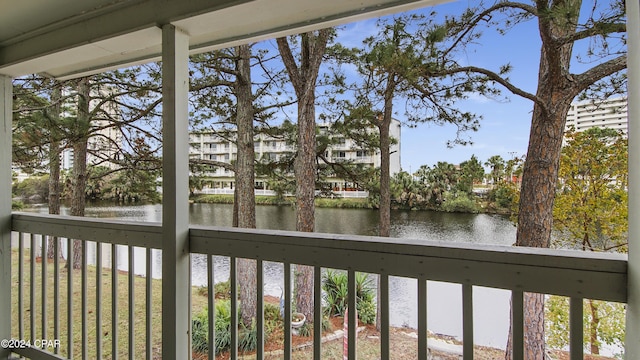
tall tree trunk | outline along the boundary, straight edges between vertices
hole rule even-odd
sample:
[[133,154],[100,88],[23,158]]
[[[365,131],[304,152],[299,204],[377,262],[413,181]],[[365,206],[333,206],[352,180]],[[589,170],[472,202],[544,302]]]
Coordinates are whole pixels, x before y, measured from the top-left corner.
[[[89,107],[90,95],[89,78],[80,78],[77,87],[78,94],[77,119],[74,128],[74,142],[72,147],[74,156],[72,174],[73,172],[71,206],[70,211],[72,216],[84,216],[85,212],[85,193],[87,178],[87,170],[86,165],[87,153],[88,135],[90,128],[90,122]],[[73,255],[72,262],[74,270],[80,268],[82,264],[82,252],[83,244],[81,240],[73,240]]]
[[380,136],[380,196],[379,219],[379,236],[386,237],[390,237],[390,221],[391,193],[390,184],[391,180],[390,171],[390,147],[391,143],[390,134],[390,126],[392,118],[393,108],[393,102],[394,90],[396,85],[393,79],[389,79],[385,93],[385,105],[383,115],[378,121],[378,125]]
[[[314,206],[316,169],[315,100],[316,84],[320,65],[326,48],[331,29],[323,29],[314,34],[313,32],[301,34],[300,55],[300,66],[297,65],[286,38],[278,38],[277,42],[279,50],[297,96],[298,104],[298,147],[294,164],[294,169],[296,180],[296,231],[313,232],[315,227]],[[297,311],[303,313],[309,320],[313,319],[313,268],[306,266],[296,266],[295,272],[296,306]]]
[[[577,0],[553,1],[552,6],[562,3],[568,7],[575,7],[575,22],[568,21],[559,25],[555,20],[555,16],[539,17],[539,26],[542,42],[537,92],[536,96],[544,105],[539,102],[534,103],[534,107],[527,154],[523,170],[516,240],[516,246],[537,247],[549,247],[553,218],[553,209],[562,142],[567,113],[573,100],[577,94],[570,70],[570,64],[573,47],[572,41],[560,46],[554,40],[574,32],[576,27],[568,24],[577,22],[581,1]],[[544,326],[544,296],[540,294],[524,293],[525,331],[525,360],[544,359],[545,355]],[[538,12],[543,13],[551,10],[547,2],[538,2]],[[512,353],[508,351],[506,356],[510,360]]]
[[[387,83],[384,95],[384,109],[383,113],[377,120],[377,125],[380,136],[380,192],[379,215],[379,237],[390,237],[390,224],[391,194],[390,183],[391,179],[390,170],[390,148],[391,144],[390,133],[390,127],[393,111],[393,98],[396,85],[394,75],[390,74]],[[376,327],[379,332],[381,329],[382,310],[380,301],[377,301],[376,316]],[[380,288],[379,277],[378,276],[377,299],[381,299]]]
[[315,205],[314,207],[316,167],[315,156],[316,146],[314,94],[308,94],[300,100],[298,114],[298,146],[297,153],[294,165],[294,170],[296,178],[296,231],[313,232],[315,223]]
[[[294,165],[294,169],[296,180],[296,231],[313,232],[315,223],[315,206],[314,202],[315,194],[316,160],[315,162],[316,146],[315,119],[315,85],[313,88],[300,98],[298,108],[298,145],[297,154]],[[309,319],[313,319],[313,267],[298,265],[295,269],[296,299],[296,311],[303,313]]]
[[[237,65],[236,87],[235,91],[237,99],[237,157],[235,176],[235,200],[234,205],[237,218],[237,226],[241,228],[256,228],[255,212],[254,169],[254,162],[255,158],[253,122],[254,114],[250,64],[251,52],[249,44],[236,47]],[[241,305],[240,313],[243,324],[249,327],[256,314],[257,303],[256,294],[256,287],[263,284],[256,284],[256,260],[238,259],[238,277],[240,288],[240,301]]]
[[[61,152],[58,132],[61,108],[60,102],[61,100],[61,84],[56,81],[53,85],[51,96],[51,101],[53,105],[49,110],[48,118],[49,128],[49,178],[48,182],[49,194],[48,206],[49,214],[60,214],[60,156]],[[49,240],[47,250],[47,258],[52,259],[61,254],[55,254],[55,250],[54,243],[60,240],[56,237],[48,236]]]
[[588,299],[587,301],[589,305],[592,317],[590,325],[590,350],[592,355],[599,355],[598,334],[598,328],[600,320],[598,313],[598,305],[594,300]]

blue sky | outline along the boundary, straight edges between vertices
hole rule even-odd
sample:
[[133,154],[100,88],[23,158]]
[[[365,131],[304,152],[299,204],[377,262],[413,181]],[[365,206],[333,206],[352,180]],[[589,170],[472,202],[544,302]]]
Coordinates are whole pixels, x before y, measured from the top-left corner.
[[[533,105],[531,101],[515,96],[504,90],[501,99],[492,99],[476,96],[460,102],[459,108],[483,116],[478,132],[469,133],[473,144],[464,146],[447,147],[447,141],[455,139],[456,129],[453,125],[440,126],[427,123],[420,124],[414,128],[403,127],[401,143],[401,163],[403,170],[414,172],[422,165],[432,165],[439,161],[445,161],[457,164],[475,155],[483,162],[493,155],[499,155],[506,159],[526,154]],[[505,35],[501,35],[492,29],[487,29],[478,44],[468,49],[459,62],[484,67],[497,71],[500,66],[509,63],[514,67],[509,76],[513,83],[530,92],[535,92],[540,49],[540,42],[535,20],[517,26]],[[376,18],[344,26],[337,40],[349,46],[358,46],[364,38],[376,33]],[[467,6],[466,2],[456,2],[438,6],[434,9],[440,14],[458,14]],[[393,116],[404,122],[407,118],[400,108]]]
[[[505,160],[526,155],[533,105],[531,101],[512,94],[500,86],[503,95],[497,99],[490,99],[479,96],[473,96],[458,103],[460,111],[469,111],[482,117],[479,130],[468,134],[473,144],[463,146],[459,145],[449,148],[447,143],[455,139],[457,127],[450,125],[440,126],[433,124],[423,123],[411,128],[406,126],[402,128],[401,143],[401,166],[404,171],[414,172],[422,165],[432,166],[440,160],[458,164],[474,155],[483,163],[493,155],[501,155]],[[501,34],[494,28],[482,28],[483,36],[459,55],[458,62],[463,65],[473,65],[499,72],[500,66],[509,64],[512,69],[508,76],[512,84],[530,93],[536,92],[541,43],[536,18],[513,26],[505,34]],[[362,47],[363,39],[377,34],[376,18],[340,26],[336,41],[347,47]],[[457,1],[415,11],[426,15],[435,10],[440,21],[444,15],[460,15],[469,4],[476,5],[476,1]],[[577,53],[584,55],[590,40],[584,40],[574,45],[574,58],[571,65],[571,72],[577,73],[595,65],[598,61],[593,58],[585,58],[592,62],[580,63],[576,58]],[[407,116],[402,109],[404,100],[400,98],[394,104],[394,118],[406,123]],[[278,117],[282,119],[286,117],[294,122],[297,115],[296,107],[284,108]],[[270,51],[278,51],[274,41],[270,40],[261,45]],[[583,6],[583,17],[588,16],[593,3],[587,1]],[[598,2],[597,10],[609,7],[609,1]],[[355,69],[346,69],[347,77],[356,75]],[[316,109],[317,118],[323,111],[320,105]],[[617,46],[614,40],[610,42],[612,48]],[[494,20],[498,19],[502,15],[495,15]],[[283,93],[282,97],[291,96]]]
[[[457,164],[468,159],[475,154],[482,163],[495,154],[502,156],[505,160],[526,155],[533,105],[531,101],[512,94],[502,87],[503,95],[502,99],[491,99],[475,96],[459,103],[459,108],[482,116],[479,131],[470,134],[473,145],[448,147],[446,142],[455,138],[456,129],[453,125],[441,126],[430,124],[421,124],[416,128],[403,128],[401,143],[401,163],[403,170],[413,172],[422,165],[432,165],[439,161],[445,161]],[[508,76],[512,84],[530,93],[536,92],[541,43],[536,19],[514,25],[503,36],[494,28],[487,28],[482,31],[484,35],[457,60],[463,65],[472,65],[489,69],[498,72],[500,65],[511,64],[512,70]],[[603,61],[597,54],[599,40],[586,39],[575,43],[571,69],[571,73],[579,73]],[[339,41],[354,47],[361,43],[362,39],[376,33],[376,18],[345,26],[340,33]],[[469,5],[476,6],[477,1],[457,1],[418,11],[428,15],[434,9],[439,17],[446,15],[460,15]],[[598,1],[594,9],[594,2],[584,2],[581,14],[581,22],[586,23],[593,10],[597,19],[602,13],[610,13],[611,1]],[[617,51],[625,51],[626,45],[614,36],[608,38],[609,49],[613,54]],[[407,119],[406,115],[398,110],[393,116],[402,121]],[[587,56],[589,46],[595,46],[596,56]],[[401,100],[393,107],[400,109]],[[500,15],[496,15],[493,20],[498,19]]]

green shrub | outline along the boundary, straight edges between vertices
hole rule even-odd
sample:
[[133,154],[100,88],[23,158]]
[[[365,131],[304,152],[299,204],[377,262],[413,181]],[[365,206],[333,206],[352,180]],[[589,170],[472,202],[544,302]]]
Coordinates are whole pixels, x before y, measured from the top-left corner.
[[373,301],[358,301],[356,305],[358,314],[358,318],[360,319],[362,323],[367,324],[374,324],[376,319],[376,307]]
[[[584,300],[583,305],[583,320],[584,324],[583,339],[583,344],[585,351],[592,346],[602,347],[606,346],[612,349],[623,350],[625,341],[625,304],[593,300]],[[545,298],[545,322],[545,344],[552,349],[561,349],[567,347],[570,341],[569,307],[570,298],[552,295]],[[624,354],[614,354],[616,358],[624,359]],[[590,337],[595,329],[595,338]],[[598,315],[594,320],[594,313]]]
[[348,291],[348,286],[347,275],[344,273],[331,270],[327,270],[323,277],[323,287],[325,299],[327,306],[326,310],[330,316],[343,316],[347,307]]
[[369,209],[373,207],[366,198],[315,198],[315,206],[325,208],[336,208],[359,209]]
[[325,331],[333,331],[333,325],[329,319],[329,317],[323,315],[322,320],[322,330]]
[[13,200],[12,203],[12,210],[20,210],[24,209],[25,206],[23,202],[21,201]]
[[192,319],[192,345],[193,351],[198,352],[208,352],[208,314],[206,310],[194,315]]
[[216,302],[215,307],[215,346],[215,353],[217,354],[225,350],[230,348],[231,342],[231,316],[230,301],[226,300]]
[[299,329],[298,327],[298,332],[299,336],[305,337],[309,337],[312,335],[313,331],[313,324],[309,322],[305,322]]
[[451,193],[449,192],[445,193],[445,201],[441,204],[441,208],[443,211],[450,212],[473,213],[477,213],[479,209],[477,204],[475,200],[469,195],[460,191]]
[[209,194],[207,195],[199,195],[194,198],[194,201],[198,203],[206,203],[227,204],[233,204],[234,199],[233,195],[219,194]]
[[49,175],[37,176],[33,175],[19,183],[15,183],[12,188],[12,190],[15,196],[26,198],[37,197],[39,198],[39,201],[47,201],[49,194],[49,189],[48,185]]
[[517,208],[517,204],[519,199],[519,195],[518,190],[515,184],[511,183],[502,182],[498,184],[489,192],[488,197],[491,202],[494,202],[497,207],[511,210]]
[[[231,345],[231,315],[230,300],[216,300],[215,305],[215,353],[218,354],[229,349]],[[208,340],[208,310],[206,309],[193,316],[192,323],[193,332],[192,339],[192,347],[194,351],[203,353],[208,352],[209,347]],[[253,321],[250,327],[245,327],[239,319],[238,321],[239,325],[238,338],[238,347],[241,352],[248,352],[254,350],[257,346],[257,332],[256,323]],[[282,322],[280,318],[278,306],[271,304],[265,304],[264,308],[265,328],[265,337],[273,331],[278,325],[282,326]]]
[[[233,195],[221,194],[205,194],[201,195],[197,195],[192,198],[194,202],[198,203],[221,204],[233,204],[234,200]],[[257,205],[286,205],[290,204],[295,201],[293,198],[280,198],[276,196],[256,196],[255,199]]]
[[238,341],[238,347],[241,352],[248,352],[256,349],[257,345],[257,329],[255,321],[253,321],[250,328],[247,328],[242,324],[238,336],[239,336]]
[[[348,275],[344,272],[331,270],[327,270],[323,277],[323,287],[325,299],[327,306],[326,310],[330,316],[343,316],[347,307],[348,295]],[[366,273],[356,273],[356,307],[358,311],[358,317],[364,323],[371,323],[375,322],[376,310],[374,302],[374,290],[372,280]]]
[[[230,327],[231,319],[230,302],[226,300],[222,301],[217,301],[215,305],[215,350],[216,354],[229,348],[231,343],[231,336]],[[208,311],[206,308],[192,318],[192,347],[194,351],[206,353],[209,349],[208,337],[209,333]]]
[[261,196],[256,196],[255,200],[257,205],[291,205],[295,203],[295,198],[287,197],[269,196],[265,196],[259,195]]
[[264,317],[265,323],[281,320],[280,315],[280,310],[278,305],[273,304],[269,303],[265,303],[264,306]]
[[218,299],[230,299],[231,295],[230,283],[229,281],[225,281],[223,282],[215,283],[214,286],[214,290],[215,298]]

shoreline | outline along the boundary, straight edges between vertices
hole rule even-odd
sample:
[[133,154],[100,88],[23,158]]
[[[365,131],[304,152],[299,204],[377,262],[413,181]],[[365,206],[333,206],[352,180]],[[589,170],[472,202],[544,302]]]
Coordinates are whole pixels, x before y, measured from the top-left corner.
[[[315,198],[315,206],[319,208],[359,209],[365,209],[376,210],[379,208],[372,204],[367,198]],[[233,195],[210,195],[202,194],[190,197],[190,203],[213,204],[233,204]],[[464,211],[448,212],[451,213],[482,214],[508,216],[514,215],[508,209],[498,208],[485,202],[480,202],[476,211]],[[295,206],[295,197],[288,197],[278,200],[274,197],[270,196],[256,196],[256,205],[285,206]],[[391,210],[418,211],[430,211],[446,213],[448,211],[432,207],[409,207],[396,204],[391,206]]]

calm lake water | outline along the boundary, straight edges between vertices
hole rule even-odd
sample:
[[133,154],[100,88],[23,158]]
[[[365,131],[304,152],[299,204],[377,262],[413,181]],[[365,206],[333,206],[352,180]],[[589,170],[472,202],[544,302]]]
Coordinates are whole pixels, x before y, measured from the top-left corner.
[[[506,217],[481,214],[456,214],[422,211],[391,211],[391,237],[408,238],[450,242],[510,245],[515,242],[515,228]],[[476,344],[501,348],[506,346],[509,318],[509,291],[474,287],[474,339]],[[462,338],[462,314],[461,285],[436,282],[428,282],[428,327],[434,332]],[[353,209],[332,209],[318,208],[316,212],[316,232],[367,235],[376,235],[378,212],[373,210]],[[394,277],[390,279],[391,325],[417,328],[417,282],[412,279]],[[150,222],[161,222],[161,205],[119,206],[109,206],[95,205],[87,207],[86,216],[90,217],[111,218]],[[231,226],[233,206],[221,204],[190,204],[190,223],[200,225]],[[292,206],[258,206],[256,210],[258,228],[269,229],[295,230],[295,212]],[[265,262],[265,293],[279,298],[283,285],[283,268],[281,264]],[[206,284],[206,256],[194,255],[192,262],[192,284],[198,286]],[[216,281],[226,281],[229,276],[228,258],[216,258],[214,272]],[[135,249],[134,273],[145,275],[146,254],[144,249]],[[118,252],[118,268],[128,270],[128,254],[123,246]],[[161,277],[161,253],[154,251],[153,258],[154,265],[153,277]],[[110,247],[105,247],[104,266],[110,266]],[[89,259],[94,257],[95,247],[88,247]],[[47,207],[33,209],[46,214]]]

